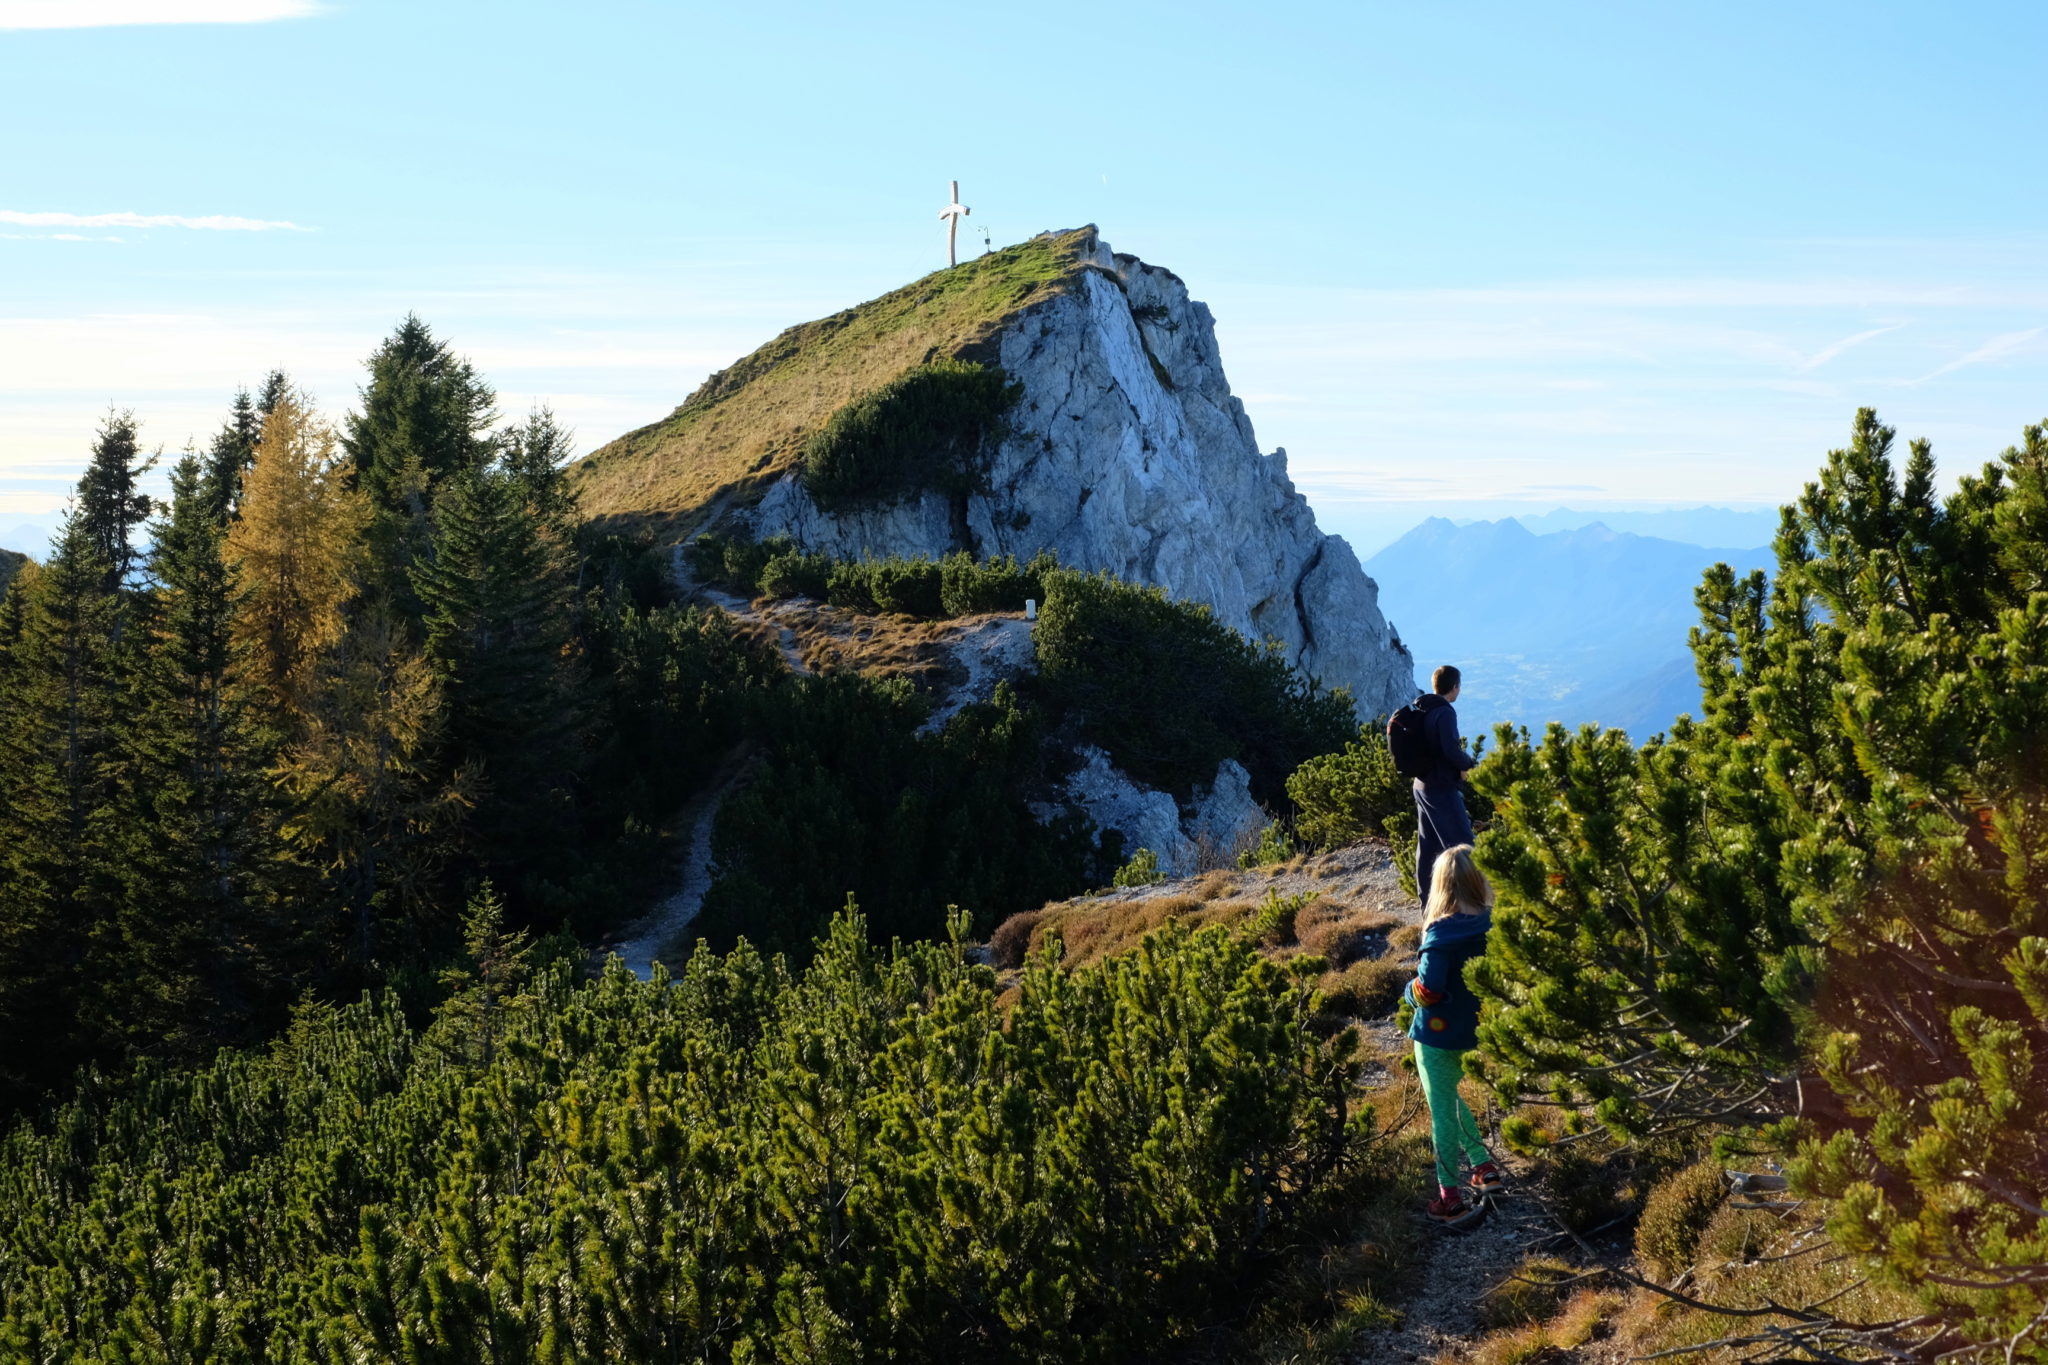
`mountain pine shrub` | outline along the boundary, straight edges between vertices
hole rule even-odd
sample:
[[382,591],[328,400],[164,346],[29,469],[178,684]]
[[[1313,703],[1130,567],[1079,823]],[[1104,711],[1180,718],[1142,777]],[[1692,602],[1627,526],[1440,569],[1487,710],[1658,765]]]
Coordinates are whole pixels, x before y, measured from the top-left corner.
[[1962,1338],[2013,1359],[2048,1359],[2048,1088],[2038,1078],[2048,1044],[2048,505],[2048,444],[2040,427],[1943,498],[1924,441],[1895,462],[1892,433],[1869,410],[1782,520],[1775,575],[1710,571],[1698,593],[1703,618],[1691,641],[1703,687],[1703,716],[1636,750],[1616,733],[1550,731],[1540,748],[1511,735],[1475,777],[1500,815],[1480,851],[1502,894],[1491,947],[1471,978],[1488,1001],[1481,1042],[1504,1089],[1588,1102],[1615,1133],[1639,1135],[1784,1118],[1775,1133],[1799,1150],[1788,1170],[1797,1192],[1831,1199],[1830,1234]]
[[1140,847],[1133,855],[1130,860],[1116,871],[1112,880],[1112,886],[1118,889],[1135,888],[1163,883],[1167,878],[1160,866],[1156,852],[1149,848]]
[[1324,691],[1289,666],[1276,645],[1254,643],[1217,620],[1208,606],[1173,599],[1162,589],[1131,585],[1107,575],[1062,570],[1046,576],[1044,605],[1034,633],[1041,681],[1055,711],[1073,719],[1084,739],[1104,749],[1120,769],[1137,779],[1187,798],[1196,786],[1213,781],[1220,762],[1234,758],[1248,768],[1255,797],[1277,804],[1288,777],[1306,758],[1340,748],[1358,725],[1348,691]]
[[857,918],[840,918],[805,972],[747,949],[695,955],[680,978],[642,983],[618,967],[581,984],[557,970],[510,996],[516,960],[483,901],[471,914],[472,984],[422,1032],[389,1001],[306,1007],[274,1045],[181,1071],[150,1064],[125,1080],[90,1079],[64,1110],[0,1139],[0,1340],[10,1358],[305,1362],[359,1359],[531,1362],[618,1360],[1121,1361],[1191,1338],[1308,1221],[1324,1216],[1372,1132],[1370,1114],[1347,1112],[1348,1043],[1314,1036],[1305,985],[1228,932],[1165,929],[1136,951],[1069,973],[1043,954],[1027,966],[1014,1009],[998,1007],[994,977],[954,942],[877,951]]
[[840,408],[804,446],[799,477],[819,506],[835,511],[853,505],[899,501],[929,491],[964,495],[979,486],[978,456],[985,437],[1022,392],[999,368],[943,358],[918,366]]
[[1380,721],[1362,725],[1355,736],[1338,751],[1315,755],[1300,765],[1287,779],[1286,792],[1298,810],[1296,829],[1302,841],[1311,847],[1330,848],[1381,833],[1388,817],[1413,812],[1411,782],[1396,772]]

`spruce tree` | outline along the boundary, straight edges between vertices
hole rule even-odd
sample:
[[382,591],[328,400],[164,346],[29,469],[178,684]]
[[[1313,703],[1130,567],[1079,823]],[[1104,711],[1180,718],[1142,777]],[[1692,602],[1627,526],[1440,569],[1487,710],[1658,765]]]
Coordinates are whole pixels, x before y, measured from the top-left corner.
[[129,587],[137,552],[133,543],[134,533],[150,515],[150,498],[138,490],[140,477],[156,464],[156,456],[144,457],[140,451],[137,425],[131,412],[110,410],[98,431],[87,470],[81,478],[77,490],[77,516],[98,557],[106,565],[111,587]]
[[490,428],[495,418],[495,394],[467,361],[456,356],[416,315],[409,315],[369,359],[370,378],[361,391],[361,411],[348,416],[343,441],[356,486],[369,502],[376,585],[381,598],[408,619],[417,619],[421,609],[411,594],[409,573],[413,565],[431,554],[433,504],[442,482],[459,473],[480,471],[494,454]]
[[569,795],[583,760],[584,689],[571,635],[569,562],[565,547],[538,518],[527,498],[528,484],[511,474],[493,470],[453,474],[437,499],[432,559],[414,564],[411,581],[425,612],[425,649],[447,696],[447,740],[460,761],[472,764],[487,787],[469,826],[475,849],[487,868],[512,887],[552,847],[563,845],[575,822]]
[[[259,411],[246,388],[237,391],[228,418],[214,438],[209,450],[205,472],[205,485],[213,518],[223,527],[233,518],[241,497],[243,481],[252,462],[268,410]],[[274,372],[272,378],[283,379],[281,372]]]
[[304,885],[297,884],[279,836],[279,803],[266,773],[275,756],[275,735],[259,722],[264,709],[240,676],[244,651],[235,644],[234,617],[241,600],[215,517],[210,475],[195,456],[188,456],[174,469],[169,514],[157,527],[151,569],[161,601],[152,645],[138,664],[122,726],[126,751],[116,834],[123,847],[114,863],[120,883],[121,1015],[134,1048],[155,1053],[186,1052],[243,1035],[268,1006],[274,1006],[305,967]]
[[0,1103],[14,1104],[61,1081],[92,1052],[102,1030],[85,982],[107,937],[114,894],[108,861],[124,683],[119,604],[110,567],[81,508],[72,513],[50,558],[10,600],[4,689],[0,689]]
[[567,466],[574,454],[574,434],[559,424],[549,408],[544,406],[533,408],[526,421],[506,428],[499,438],[498,466],[516,485],[529,511],[548,535],[565,548],[573,542],[577,522],[575,496],[568,483]]

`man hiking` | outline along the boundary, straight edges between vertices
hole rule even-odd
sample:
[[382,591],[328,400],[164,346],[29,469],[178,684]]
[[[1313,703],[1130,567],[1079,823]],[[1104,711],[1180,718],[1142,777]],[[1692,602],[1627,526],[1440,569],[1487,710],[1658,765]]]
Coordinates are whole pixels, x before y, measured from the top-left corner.
[[1463,774],[1478,762],[1462,748],[1453,704],[1460,692],[1461,674],[1456,666],[1445,664],[1433,670],[1431,692],[1421,695],[1411,706],[1422,713],[1419,761],[1412,785],[1416,803],[1418,837],[1416,879],[1418,894],[1427,897],[1436,860],[1447,849],[1472,843],[1473,832],[1463,797]]

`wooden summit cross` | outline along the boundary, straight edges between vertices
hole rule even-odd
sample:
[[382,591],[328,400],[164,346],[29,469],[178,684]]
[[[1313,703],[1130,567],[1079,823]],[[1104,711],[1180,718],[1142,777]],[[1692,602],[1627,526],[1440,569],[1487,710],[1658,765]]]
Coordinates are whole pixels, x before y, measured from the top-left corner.
[[938,216],[948,221],[948,259],[949,268],[957,265],[956,244],[958,224],[961,218],[970,214],[971,210],[959,202],[958,181],[950,181],[951,189],[951,202]]

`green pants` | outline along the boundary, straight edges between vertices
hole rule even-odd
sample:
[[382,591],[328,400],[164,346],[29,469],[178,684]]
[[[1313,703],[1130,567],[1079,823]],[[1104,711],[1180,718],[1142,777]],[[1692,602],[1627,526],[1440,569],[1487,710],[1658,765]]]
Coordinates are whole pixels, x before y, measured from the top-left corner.
[[1438,1182],[1442,1187],[1456,1187],[1460,1184],[1458,1163],[1460,1152],[1474,1167],[1490,1159],[1475,1118],[1459,1092],[1463,1051],[1435,1047],[1419,1042],[1414,1043],[1417,1069],[1430,1114]]

